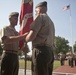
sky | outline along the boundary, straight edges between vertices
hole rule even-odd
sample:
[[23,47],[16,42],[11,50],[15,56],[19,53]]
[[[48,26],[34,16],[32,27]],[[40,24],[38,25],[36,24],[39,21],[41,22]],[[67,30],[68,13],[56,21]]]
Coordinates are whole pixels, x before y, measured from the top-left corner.
[[[48,5],[47,3],[48,10],[47,13],[50,17],[54,23],[55,27],[55,36],[59,36],[64,38],[69,41],[69,45],[73,46],[74,42],[75,44],[76,38],[76,7],[75,9],[76,5],[76,0],[46,0],[45,1],[46,1],[47,1]],[[9,25],[8,17],[10,13],[11,12],[12,12],[16,11],[20,13],[21,1],[22,0],[5,0],[5,2],[2,0],[0,0],[0,29],[5,26],[8,25]],[[35,13],[35,8],[36,4],[45,0],[33,0],[35,1],[33,3],[34,7],[32,8],[34,8],[33,12]],[[63,7],[69,5],[70,3],[70,9],[69,9],[65,11],[63,11]],[[19,22],[17,26],[16,25],[16,30],[19,31],[20,27]],[[29,44],[28,44],[31,50],[31,44],[29,41]],[[70,13],[71,10],[71,15]]]

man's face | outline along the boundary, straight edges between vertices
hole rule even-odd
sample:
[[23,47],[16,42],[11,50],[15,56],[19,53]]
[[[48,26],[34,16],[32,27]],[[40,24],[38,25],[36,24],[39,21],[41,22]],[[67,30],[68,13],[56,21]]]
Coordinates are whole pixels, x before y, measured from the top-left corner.
[[42,7],[37,7],[35,11],[37,16],[39,14],[41,13],[44,14],[42,13],[46,13],[47,9],[45,6],[40,6]]
[[17,26],[18,21],[18,17],[14,16],[11,16],[11,18],[9,18],[11,24],[15,26],[16,24]]
[[40,12],[40,7],[37,7],[35,11],[36,13],[37,16]]

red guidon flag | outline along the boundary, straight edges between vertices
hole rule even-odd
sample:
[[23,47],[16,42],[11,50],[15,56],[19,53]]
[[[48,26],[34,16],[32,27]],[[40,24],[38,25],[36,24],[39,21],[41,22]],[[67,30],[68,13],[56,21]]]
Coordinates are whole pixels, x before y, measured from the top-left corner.
[[[22,0],[21,8],[20,15],[20,35],[25,34],[23,33],[29,32],[31,23],[33,22],[33,0]],[[20,48],[22,48],[24,41],[25,40],[21,40],[20,43]]]

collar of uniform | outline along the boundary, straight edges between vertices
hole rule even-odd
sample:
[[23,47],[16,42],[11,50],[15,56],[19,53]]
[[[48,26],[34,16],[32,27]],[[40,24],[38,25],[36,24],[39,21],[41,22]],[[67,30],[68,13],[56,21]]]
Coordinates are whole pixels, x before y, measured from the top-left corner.
[[14,31],[16,31],[15,28],[14,28],[10,26],[9,27],[10,29]]

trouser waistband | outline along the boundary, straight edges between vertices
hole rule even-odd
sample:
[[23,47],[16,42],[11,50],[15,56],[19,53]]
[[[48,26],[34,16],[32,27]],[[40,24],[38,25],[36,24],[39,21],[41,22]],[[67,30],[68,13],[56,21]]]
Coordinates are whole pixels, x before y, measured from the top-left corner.
[[18,51],[12,50],[4,50],[3,52],[7,53],[18,54]]
[[37,44],[32,47],[34,47],[45,46],[50,47],[50,45],[46,44]]

